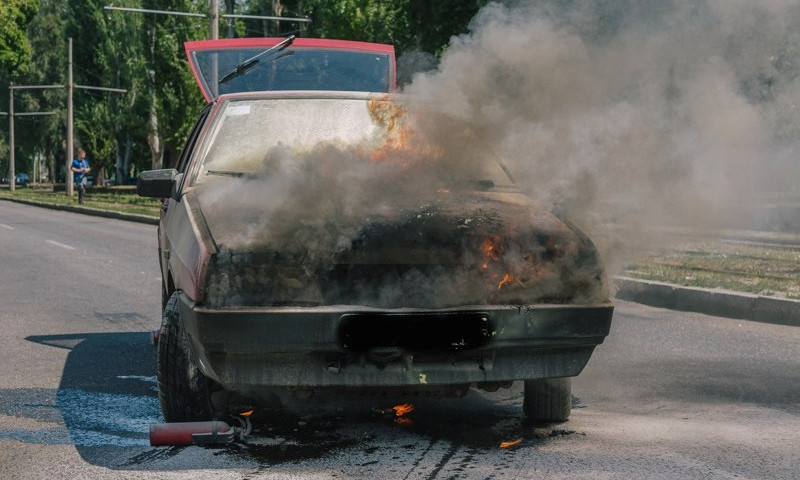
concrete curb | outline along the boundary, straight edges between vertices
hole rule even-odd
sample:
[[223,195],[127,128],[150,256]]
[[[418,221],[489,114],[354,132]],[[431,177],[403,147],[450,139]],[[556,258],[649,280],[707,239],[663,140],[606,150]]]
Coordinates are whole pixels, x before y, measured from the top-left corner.
[[132,214],[104,210],[76,205],[63,205],[51,204],[15,198],[4,198],[0,197],[0,200],[4,200],[33,206],[57,210],[68,211],[75,213],[85,214],[89,215],[123,220],[154,225],[158,225],[160,219],[146,215]]
[[664,283],[635,279],[628,277],[615,277],[614,282],[617,290],[616,298],[656,307],[682,311],[687,311],[723,317],[790,326],[800,326],[800,301],[724,290],[687,287]]

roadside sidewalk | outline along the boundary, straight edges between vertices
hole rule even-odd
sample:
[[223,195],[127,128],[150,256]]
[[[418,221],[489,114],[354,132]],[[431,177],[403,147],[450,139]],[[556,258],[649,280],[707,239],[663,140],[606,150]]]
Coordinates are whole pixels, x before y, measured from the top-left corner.
[[619,299],[656,307],[681,311],[687,311],[717,316],[790,326],[800,326],[800,301],[745,293],[719,289],[710,289],[682,286],[627,277],[615,277],[613,280],[617,291],[615,297]]
[[159,220],[158,218],[145,215],[140,215],[100,209],[78,205],[61,205],[16,198],[6,198],[0,197],[0,200],[4,200],[44,208],[67,211],[101,217],[110,218],[149,224],[158,226]]

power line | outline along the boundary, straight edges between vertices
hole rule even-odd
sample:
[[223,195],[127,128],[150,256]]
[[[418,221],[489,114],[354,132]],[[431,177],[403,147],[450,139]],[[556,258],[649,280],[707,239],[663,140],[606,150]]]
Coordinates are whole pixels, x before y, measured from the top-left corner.
[[[207,18],[208,14],[173,11],[145,9],[125,7],[117,7],[112,4],[104,7],[105,10],[112,10],[132,12],[182,16],[201,18]],[[311,19],[304,17],[290,17],[268,16],[241,14],[222,14],[218,16],[223,18],[242,19],[268,20],[275,21],[286,21],[306,23],[310,23]]]
[[245,19],[267,20],[280,21],[289,21],[305,23],[310,23],[312,20],[304,17],[287,17],[267,16],[263,16],[243,14],[222,14],[222,18]]
[[86,90],[91,90],[104,91],[120,93],[127,93],[127,89],[112,88],[104,87],[85,86],[85,85],[74,84],[73,87]]
[[137,8],[121,7],[116,7],[112,4],[104,7],[105,10],[112,10],[132,12],[160,14],[181,16],[194,17],[205,18],[208,16],[206,14],[183,12],[170,11],[160,10],[154,10]]

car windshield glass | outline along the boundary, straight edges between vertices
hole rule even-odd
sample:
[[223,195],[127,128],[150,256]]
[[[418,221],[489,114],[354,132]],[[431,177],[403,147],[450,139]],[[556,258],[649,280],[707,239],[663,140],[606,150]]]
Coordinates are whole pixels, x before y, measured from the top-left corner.
[[287,152],[296,155],[306,152],[322,142],[344,145],[364,144],[380,141],[380,129],[372,120],[368,111],[368,101],[364,99],[353,100],[347,99],[290,98],[262,100],[230,101],[226,104],[209,145],[209,151],[205,157],[198,181],[209,175],[238,175],[265,171],[265,161],[281,152]]
[[313,90],[389,92],[392,85],[391,59],[389,54],[377,52],[355,51],[339,49],[301,48],[290,47],[261,57],[242,74],[230,75],[220,84],[220,78],[266,50],[262,48],[205,50],[192,52],[207,90],[221,94],[241,92],[290,90]]
[[[352,152],[353,161],[381,161],[380,155],[391,155],[392,151],[409,152],[415,148],[413,142],[397,141],[407,137],[400,122],[390,112],[406,112],[391,100],[363,97],[356,98],[310,98],[300,97],[257,99],[229,99],[222,105],[215,127],[205,143],[203,159],[197,172],[196,183],[203,183],[213,178],[269,175],[276,161],[285,166],[299,159],[309,160],[319,154],[316,148],[325,145]],[[512,182],[502,167],[494,159],[481,163],[480,171],[471,171],[467,180],[481,189],[512,186]]]

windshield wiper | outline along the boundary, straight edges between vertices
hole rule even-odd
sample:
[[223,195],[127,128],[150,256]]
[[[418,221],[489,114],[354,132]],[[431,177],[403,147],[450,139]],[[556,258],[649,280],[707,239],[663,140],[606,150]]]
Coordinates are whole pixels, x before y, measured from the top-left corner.
[[259,53],[239,64],[232,70],[223,76],[218,83],[220,85],[232,79],[242,75],[254,67],[259,62],[261,57],[270,53],[280,51],[291,45],[296,36],[295,35],[291,35],[272,47]]

